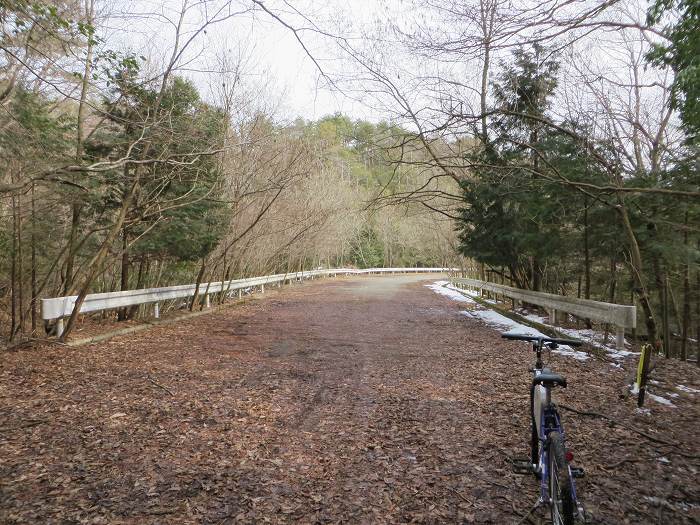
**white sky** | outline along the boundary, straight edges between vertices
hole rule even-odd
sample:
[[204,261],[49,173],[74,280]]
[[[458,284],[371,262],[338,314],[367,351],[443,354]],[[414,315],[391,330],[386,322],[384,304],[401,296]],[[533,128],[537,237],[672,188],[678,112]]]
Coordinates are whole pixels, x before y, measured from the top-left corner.
[[[246,83],[275,100],[278,117],[289,121],[299,116],[310,121],[335,112],[343,112],[355,118],[382,119],[377,114],[328,87],[318,69],[295,38],[294,33],[259,9],[255,14],[245,13],[235,16],[207,29],[206,35],[201,35],[193,42],[183,62],[185,67],[177,73],[194,80],[206,98],[217,74],[202,71],[215,69],[216,58],[224,48],[229,50],[229,56],[235,61],[240,52],[246,57],[245,75]],[[154,71],[165,61],[172,49],[174,26],[165,19],[176,21],[182,2],[178,0],[153,1],[147,0],[118,1],[110,10],[112,15],[106,23],[107,46],[146,56]],[[344,2],[337,0],[296,0],[293,6],[334,32],[342,24],[342,31],[347,34],[353,23],[363,26],[378,18],[384,3],[379,0],[354,0]],[[324,66],[337,70],[338,61],[330,62],[331,53],[337,53],[329,39],[308,30],[299,34],[316,59]],[[284,0],[266,0],[265,5],[296,27],[308,24],[292,11]],[[189,30],[194,29],[201,20],[199,11],[193,10],[187,17]],[[249,0],[238,0],[231,3],[241,8],[252,5]],[[214,0],[211,5],[223,5],[224,1]]]
[[[204,5],[209,18],[224,5],[238,14],[207,28],[206,34],[200,34],[183,56],[177,73],[193,80],[205,98],[216,103],[222,82],[217,59],[224,54],[233,64],[243,57],[242,96],[234,105],[244,118],[260,109],[284,122],[300,117],[310,121],[337,112],[376,122],[386,119],[411,128],[414,124],[400,106],[410,104],[425,130],[441,126],[454,101],[467,111],[478,112],[478,83],[482,59],[458,54],[443,57],[423,56],[406,49],[406,42],[395,42],[391,31],[384,31],[388,22],[398,22],[408,33],[421,26],[437,39],[458,40],[476,30],[459,17],[451,20],[417,9],[411,0],[265,0],[265,6],[297,29],[311,26],[305,16],[330,35],[343,35],[353,48],[361,48],[364,62],[381,71],[383,76],[400,86],[402,99],[398,105],[391,89],[344,56],[333,38],[304,29],[298,34],[321,66],[356,99],[363,99],[364,105],[330,88],[291,31],[259,9],[249,12],[254,0],[99,0],[111,3],[110,16],[104,25],[107,47],[129,49],[148,58],[147,65],[151,73],[159,73],[173,50],[174,26],[184,1],[193,6],[184,23],[183,40],[202,25]],[[669,81],[642,63],[645,41],[634,29],[623,31],[601,31],[576,42],[559,53],[561,63],[559,88],[553,109],[563,120],[571,110],[577,115],[587,115],[600,126],[614,126],[621,141],[620,150],[628,149],[634,126],[624,117],[634,110],[630,59],[637,62],[641,85],[639,120],[653,137],[665,110],[658,83]],[[623,0],[605,12],[605,16],[626,21],[644,20],[647,0]],[[497,59],[510,57],[510,47],[493,56],[492,73],[497,74]],[[598,0],[580,0],[580,5],[597,4]],[[458,134],[466,131],[454,126],[449,129]],[[513,5],[531,2],[538,0],[516,0]],[[435,78],[448,80],[436,85]],[[601,96],[609,106],[600,105]],[[576,1],[569,9],[578,9]],[[475,7],[466,0],[464,6]]]

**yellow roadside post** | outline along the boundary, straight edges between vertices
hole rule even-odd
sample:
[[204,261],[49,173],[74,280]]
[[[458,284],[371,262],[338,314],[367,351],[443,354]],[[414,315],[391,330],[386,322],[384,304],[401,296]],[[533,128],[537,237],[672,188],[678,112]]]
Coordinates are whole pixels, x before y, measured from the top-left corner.
[[640,358],[638,366],[636,382],[638,389],[638,407],[642,407],[644,403],[648,372],[651,355],[653,347],[650,343],[642,345]]

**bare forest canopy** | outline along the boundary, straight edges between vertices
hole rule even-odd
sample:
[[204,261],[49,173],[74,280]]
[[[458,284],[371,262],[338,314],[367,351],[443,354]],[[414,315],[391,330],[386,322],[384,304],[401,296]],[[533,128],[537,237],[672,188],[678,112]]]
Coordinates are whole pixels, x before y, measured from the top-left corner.
[[[477,276],[526,288],[640,306],[642,331],[651,341],[663,340],[664,352],[686,358],[700,337],[700,201],[697,154],[700,36],[698,5],[691,0],[532,2],[429,0],[373,2],[361,9],[331,2],[327,10],[307,2],[258,1],[135,2],[0,0],[0,336],[10,342],[44,335],[37,308],[40,297],[108,291],[216,280],[325,266],[441,266],[466,263]],[[282,118],[277,98],[245,46],[224,41],[239,22],[270,24],[291,36],[325,88],[363,108],[368,119],[338,113],[318,120]],[[123,320],[138,314],[135,310],[118,313]]]

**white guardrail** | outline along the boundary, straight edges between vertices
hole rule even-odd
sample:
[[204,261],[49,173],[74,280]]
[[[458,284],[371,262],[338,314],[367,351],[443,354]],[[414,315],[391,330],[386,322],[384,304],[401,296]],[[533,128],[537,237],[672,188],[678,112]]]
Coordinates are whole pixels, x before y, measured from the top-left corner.
[[[455,270],[444,268],[372,268],[370,269],[326,269],[280,274],[218,282],[200,283],[198,294],[204,297],[206,307],[210,307],[210,294],[238,292],[239,298],[246,289],[260,287],[263,292],[265,284],[280,284],[293,281],[341,275],[396,273],[446,273]],[[88,294],[80,308],[80,314],[137,305],[154,303],[154,317],[160,317],[159,302],[180,298],[193,297],[196,289],[196,284],[132,290],[115,292]],[[56,336],[63,334],[63,318],[71,315],[77,296],[41,299],[42,319],[47,320],[56,320]]]
[[549,312],[551,325],[556,323],[556,312],[562,312],[569,313],[583,319],[588,319],[605,322],[616,326],[616,345],[618,350],[624,350],[624,328],[636,328],[636,307],[576,298],[541,292],[537,292],[466,278],[451,278],[452,284],[459,287],[476,289],[482,296],[484,290],[510,298],[516,301],[532,304],[546,308]]

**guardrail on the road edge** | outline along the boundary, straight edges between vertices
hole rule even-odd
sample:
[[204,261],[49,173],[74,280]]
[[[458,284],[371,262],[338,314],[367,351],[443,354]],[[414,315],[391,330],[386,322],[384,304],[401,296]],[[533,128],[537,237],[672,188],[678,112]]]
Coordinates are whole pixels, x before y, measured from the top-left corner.
[[[369,269],[323,269],[232,280],[220,282],[200,283],[197,294],[204,297],[206,307],[210,307],[210,295],[223,292],[227,295],[237,291],[239,298],[246,289],[259,287],[263,293],[265,284],[281,284],[287,282],[342,275],[398,273],[444,273],[457,270],[448,268],[371,268]],[[159,302],[179,298],[193,297],[197,288],[195,284],[132,290],[115,292],[88,294],[80,308],[80,313],[86,313],[151,303],[154,303],[154,317],[160,317]],[[77,296],[41,299],[42,319],[47,320],[56,320],[56,336],[63,334],[63,318],[72,314]]]
[[572,314],[580,318],[596,320],[615,325],[616,329],[616,346],[618,350],[624,350],[624,328],[636,328],[636,306],[621,305],[553,294],[526,290],[473,279],[453,277],[451,281],[453,285],[463,288],[467,287],[478,291],[481,296],[484,290],[510,298],[514,300],[543,307],[549,311],[551,324],[556,324],[556,312],[563,312]]

